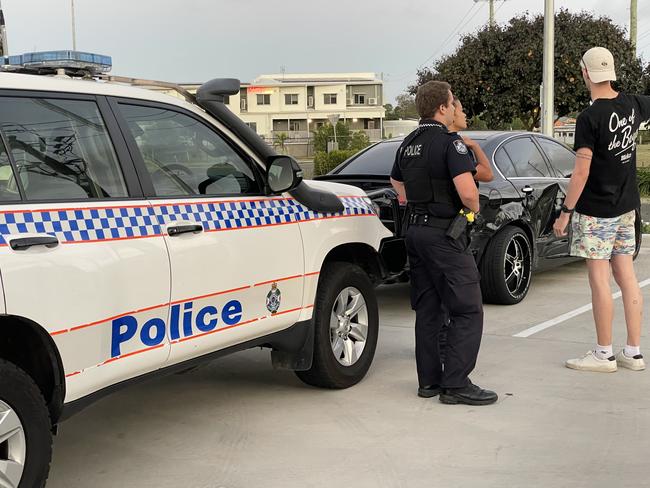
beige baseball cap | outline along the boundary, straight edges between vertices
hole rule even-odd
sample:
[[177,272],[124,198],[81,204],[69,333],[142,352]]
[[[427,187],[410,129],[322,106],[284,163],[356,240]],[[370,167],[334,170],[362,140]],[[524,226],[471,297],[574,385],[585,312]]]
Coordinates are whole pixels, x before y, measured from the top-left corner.
[[614,59],[612,53],[607,49],[603,47],[595,47],[588,50],[583,56],[580,63],[582,68],[586,69],[589,75],[589,78],[595,83],[600,83],[606,81],[616,81],[616,77]]

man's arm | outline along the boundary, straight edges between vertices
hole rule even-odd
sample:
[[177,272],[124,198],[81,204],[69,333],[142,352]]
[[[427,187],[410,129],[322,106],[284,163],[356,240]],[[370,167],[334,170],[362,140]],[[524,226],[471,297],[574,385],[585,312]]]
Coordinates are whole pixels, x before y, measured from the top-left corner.
[[399,203],[404,204],[407,202],[406,198],[405,187],[404,183],[400,181],[396,180],[391,177],[390,180],[391,184],[397,193],[398,195],[398,199]]
[[477,142],[467,137],[463,137],[463,140],[468,148],[473,151],[477,161],[476,172],[474,176],[474,180],[481,182],[488,182],[493,180],[493,172],[487,156]]
[[452,178],[457,191],[464,206],[475,212],[479,212],[479,194],[472,173],[466,172]]
[[[577,151],[574,170],[570,179],[568,190],[563,204],[570,209],[574,208],[582,193],[590,173],[590,167],[593,154],[592,150],[588,148],[582,148]],[[555,235],[558,237],[567,236],[566,228],[570,219],[570,214],[562,212],[553,225]]]

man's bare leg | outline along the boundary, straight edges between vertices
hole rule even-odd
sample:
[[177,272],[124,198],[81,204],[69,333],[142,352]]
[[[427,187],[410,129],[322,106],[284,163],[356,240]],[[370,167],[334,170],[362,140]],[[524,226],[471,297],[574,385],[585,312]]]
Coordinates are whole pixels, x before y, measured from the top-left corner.
[[625,318],[627,330],[627,346],[640,346],[641,329],[643,309],[643,300],[642,296],[633,265],[633,260],[631,255],[613,255],[611,261],[612,270],[614,278],[621,290],[625,314]]
[[592,294],[593,315],[595,321],[598,344],[604,346],[610,346],[612,342],[613,302],[610,283],[610,264],[609,260],[605,260],[587,259],[587,264],[589,275],[589,282]]

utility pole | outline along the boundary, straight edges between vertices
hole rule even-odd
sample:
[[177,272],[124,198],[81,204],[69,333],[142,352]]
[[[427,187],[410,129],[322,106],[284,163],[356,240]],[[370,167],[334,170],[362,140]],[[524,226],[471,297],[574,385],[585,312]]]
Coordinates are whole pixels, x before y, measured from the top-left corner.
[[544,25],[544,41],[543,64],[542,122],[542,133],[552,138],[553,134],[554,110],[554,0],[545,0]]
[[75,16],[75,11],[74,0],[71,0],[71,11],[72,33],[72,45],[73,51],[76,51],[76,37]]
[[6,30],[4,15],[2,10],[1,1],[0,3],[0,56],[8,56],[8,48]]
[[494,28],[495,24],[495,13],[494,4],[495,0],[474,0],[475,4],[481,1],[485,1],[489,2],[489,26]]
[[632,45],[633,49],[634,56],[636,57],[637,53],[637,15],[638,11],[637,4],[637,0],[631,0],[630,13],[630,41]]

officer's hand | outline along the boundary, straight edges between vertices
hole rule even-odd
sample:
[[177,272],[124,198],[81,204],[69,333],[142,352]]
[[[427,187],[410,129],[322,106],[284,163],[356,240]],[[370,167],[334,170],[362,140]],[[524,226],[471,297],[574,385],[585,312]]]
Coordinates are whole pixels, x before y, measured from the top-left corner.
[[570,218],[570,214],[562,212],[556,220],[553,226],[553,230],[556,237],[562,237],[567,235],[566,229],[569,223]]
[[461,136],[466,146],[471,149],[477,145],[476,141],[466,136]]

